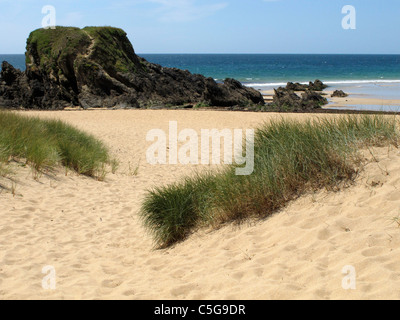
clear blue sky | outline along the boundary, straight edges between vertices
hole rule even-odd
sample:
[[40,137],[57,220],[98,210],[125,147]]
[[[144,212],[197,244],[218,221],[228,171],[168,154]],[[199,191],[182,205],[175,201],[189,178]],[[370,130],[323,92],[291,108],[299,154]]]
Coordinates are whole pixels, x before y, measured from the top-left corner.
[[[78,26],[76,27],[109,25],[122,28],[126,31],[137,53],[395,53],[400,54],[399,32],[400,28],[400,0],[394,0],[204,0],[122,0],[114,1],[92,0],[71,0],[67,1],[51,0],[0,0],[0,54],[24,53],[26,40],[31,31],[41,27],[41,22],[44,16],[41,11],[44,5],[53,5],[56,9],[57,25]],[[342,26],[342,7],[349,4],[356,8],[357,18],[357,30],[344,30]]]

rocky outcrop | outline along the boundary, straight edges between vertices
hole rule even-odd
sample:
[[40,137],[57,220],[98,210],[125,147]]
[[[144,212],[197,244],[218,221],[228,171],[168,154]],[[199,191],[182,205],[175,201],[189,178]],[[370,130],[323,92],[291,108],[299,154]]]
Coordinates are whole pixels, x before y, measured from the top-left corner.
[[313,82],[309,82],[309,84],[302,84],[298,83],[288,82],[286,88],[287,90],[296,91],[304,91],[308,90],[317,91],[322,91],[327,88],[327,85],[323,84],[323,82],[317,79]]
[[303,110],[304,109],[316,109],[321,107],[324,105],[328,104],[328,100],[319,93],[315,91],[310,90],[306,90],[302,95],[301,100]]
[[0,81],[0,105],[11,108],[61,109],[68,107],[97,108],[133,108],[156,107],[203,103],[211,106],[264,105],[262,94],[253,89],[242,86],[240,82],[229,78],[222,83],[216,83],[213,79],[174,68],[167,68],[151,63],[136,55],[132,46],[123,30],[109,27],[87,27],[83,29],[60,27],[53,29],[39,29],[31,33],[27,41],[26,62],[26,72],[20,72],[7,63],[3,63]]
[[322,91],[328,87],[327,85],[326,85],[321,81],[317,79],[317,80],[314,81],[314,83],[312,82],[309,83],[308,89],[314,91]]
[[301,99],[293,90],[289,90],[281,87],[279,88],[274,90],[273,104],[275,107],[280,109],[280,111],[284,110],[288,108],[301,108]]
[[288,82],[286,88],[287,90],[296,91],[306,91],[304,90],[308,89],[308,85],[298,83]]
[[331,96],[332,97],[339,97],[343,98],[344,97],[348,97],[348,94],[341,90],[335,90]]
[[273,91],[276,93],[274,94],[272,106],[274,109],[278,109],[278,111],[304,111],[316,109],[320,108],[324,105],[328,103],[327,99],[317,92],[307,89],[300,96],[292,90],[285,88],[281,87]]
[[0,73],[0,106],[7,108],[11,108],[18,104],[21,104],[23,99],[29,99],[29,92],[30,90],[25,74],[8,63],[4,61],[2,64],[2,69]]

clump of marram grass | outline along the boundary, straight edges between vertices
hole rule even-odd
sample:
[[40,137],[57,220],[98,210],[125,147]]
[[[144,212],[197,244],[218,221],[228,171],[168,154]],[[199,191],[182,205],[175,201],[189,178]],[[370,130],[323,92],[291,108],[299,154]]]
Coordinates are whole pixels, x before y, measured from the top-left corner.
[[0,171],[6,172],[6,164],[12,159],[23,160],[38,172],[51,167],[57,164],[61,164],[76,171],[80,174],[86,175],[91,177],[102,178],[105,174],[105,165],[114,163],[109,154],[108,150],[104,144],[93,136],[85,133],[59,120],[43,120],[36,117],[28,117],[9,112],[0,111]]
[[301,122],[284,120],[272,122],[257,130],[255,137],[255,165],[253,174],[246,176],[235,176],[236,165],[229,166],[222,170],[214,173],[200,174],[169,186],[156,188],[148,192],[143,203],[141,213],[145,225],[154,236],[156,243],[162,248],[184,239],[196,228],[203,226],[218,226],[225,222],[241,220],[252,217],[263,218],[284,207],[290,201],[300,196],[309,190],[324,188],[337,191],[343,184],[353,181],[360,169],[360,158],[357,151],[361,148],[370,146],[397,145],[399,138],[396,119],[382,116],[348,116],[346,117],[318,119]]
[[207,213],[211,212],[211,208],[206,207],[212,204],[212,193],[216,188],[216,177],[210,174],[206,174],[193,177],[187,177],[183,182],[170,185],[171,186],[156,188],[149,192],[142,206],[142,216],[145,221],[145,225],[153,232],[156,242],[164,247],[183,239],[190,233],[192,229],[208,220]]

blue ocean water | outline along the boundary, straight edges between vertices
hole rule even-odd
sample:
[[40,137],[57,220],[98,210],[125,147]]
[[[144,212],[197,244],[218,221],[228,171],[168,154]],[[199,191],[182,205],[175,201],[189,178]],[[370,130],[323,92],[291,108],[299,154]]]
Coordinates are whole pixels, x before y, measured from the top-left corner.
[[264,86],[280,84],[285,84],[289,81],[296,82],[306,82],[317,79],[334,84],[343,82],[381,81],[396,80],[400,82],[400,55],[319,55],[311,54],[307,55],[299,54],[211,54],[207,55],[201,54],[146,54],[142,56],[151,62],[157,63],[167,67],[175,67],[188,70],[194,73],[199,73],[220,80],[230,77],[252,86]]
[[[173,67],[188,70],[193,73],[201,74],[221,81],[226,78],[235,78],[244,84],[260,90],[268,90],[285,84],[289,81],[307,83],[318,78],[333,88],[342,88],[358,94],[367,94],[394,99],[400,99],[400,55],[353,55],[281,54],[138,54],[151,62],[167,67]],[[6,60],[19,69],[25,70],[25,55],[0,55],[0,61]]]
[[[289,81],[306,82],[311,80],[320,79],[326,82],[361,81],[368,81],[375,80],[379,81],[396,80],[400,81],[400,55],[337,55],[269,54],[140,54],[149,61],[168,67],[174,67],[188,70],[193,73],[197,73],[220,80],[230,77],[251,85],[263,85],[281,83],[285,83]],[[16,67],[23,70],[25,66],[25,55],[0,55],[0,61],[6,60]]]
[[0,71],[1,69],[1,63],[4,61],[6,61],[12,65],[16,68],[21,70],[25,70],[25,55],[17,54],[0,54]]

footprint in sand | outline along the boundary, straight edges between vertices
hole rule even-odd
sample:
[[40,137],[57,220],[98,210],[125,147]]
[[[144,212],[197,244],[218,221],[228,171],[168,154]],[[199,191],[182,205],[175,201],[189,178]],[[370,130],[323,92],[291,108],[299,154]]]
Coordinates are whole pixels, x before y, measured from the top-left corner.
[[361,254],[365,257],[372,257],[380,255],[387,249],[383,247],[377,247],[373,248],[367,249],[361,252]]
[[321,225],[321,218],[319,217],[315,218],[312,218],[308,219],[298,227],[302,228],[300,229],[307,230],[312,229],[317,227]]
[[315,295],[317,299],[321,299],[328,300],[330,295],[330,293],[326,290],[323,288],[321,289],[319,289],[315,291]]
[[400,191],[393,191],[390,195],[386,197],[387,200],[392,201],[399,201],[400,199]]
[[390,263],[385,265],[385,267],[389,270],[393,272],[400,272],[400,264],[397,262],[393,263]]
[[133,207],[124,207],[121,211],[120,209],[120,214],[129,213],[131,213],[133,209],[131,208]]
[[233,274],[232,277],[234,279],[238,281],[240,281],[244,276],[244,272],[237,272]]
[[183,296],[187,296],[189,292],[193,291],[197,286],[194,284],[187,284],[189,285],[184,285],[173,289],[170,291],[172,296],[177,297]]
[[264,273],[264,269],[262,268],[256,268],[252,270],[252,272],[257,278],[261,278],[262,277]]
[[320,240],[324,241],[329,239],[332,235],[330,231],[329,232],[328,228],[326,228],[318,232],[317,238]]
[[123,282],[123,281],[116,279],[107,279],[109,280],[105,280],[101,283],[102,287],[104,287],[112,289],[119,287]]
[[130,297],[135,296],[135,291],[133,290],[130,290],[123,292],[123,295],[127,297]]
[[8,227],[2,227],[4,228],[0,229],[0,235],[3,235],[9,233],[11,233],[15,230],[11,227],[7,226]]
[[114,275],[118,274],[118,270],[116,268],[104,266],[102,268],[103,272],[107,275]]

